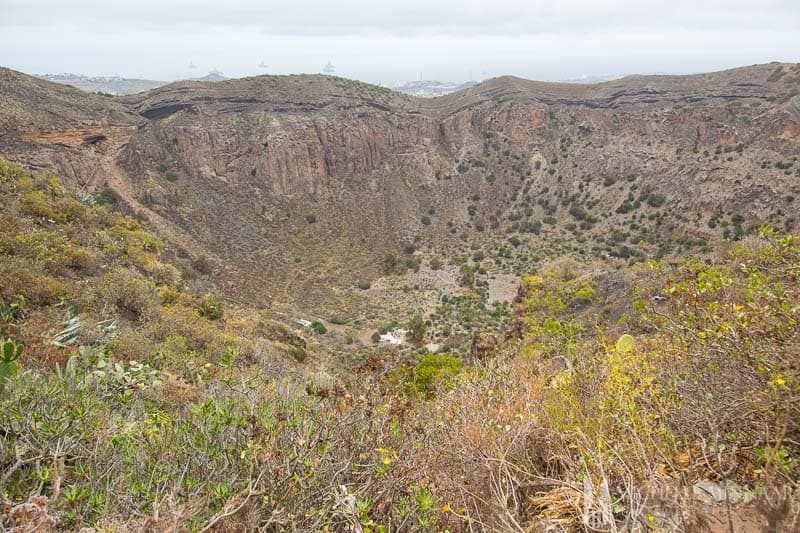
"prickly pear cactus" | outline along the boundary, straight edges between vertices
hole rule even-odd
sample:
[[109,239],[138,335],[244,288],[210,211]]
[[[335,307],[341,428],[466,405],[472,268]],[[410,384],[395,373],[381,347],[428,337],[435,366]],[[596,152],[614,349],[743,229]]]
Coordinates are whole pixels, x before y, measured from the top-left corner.
[[4,339],[0,345],[0,393],[2,393],[6,381],[16,373],[17,366],[16,362],[23,350],[24,345],[11,339]]
[[633,350],[635,341],[633,337],[628,334],[624,334],[617,340],[616,344],[616,348],[617,352],[621,353],[625,353],[629,352]]

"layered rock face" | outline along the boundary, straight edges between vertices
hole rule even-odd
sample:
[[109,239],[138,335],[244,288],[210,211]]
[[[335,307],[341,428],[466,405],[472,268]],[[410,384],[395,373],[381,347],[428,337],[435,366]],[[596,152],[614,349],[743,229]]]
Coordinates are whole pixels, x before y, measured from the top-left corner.
[[793,206],[783,202],[799,186],[795,160],[800,153],[800,68],[773,64],[697,76],[634,77],[592,86],[538,83],[514,78],[498,78],[437,99],[417,99],[358,82],[323,76],[259,77],[215,83],[178,83],[135,96],[113,98],[90,95],[4,70],[0,72],[1,109],[0,155],[38,169],[52,168],[87,191],[112,186],[132,210],[146,216],[165,237],[216,262],[220,282],[246,296],[261,299],[344,290],[357,279],[376,275],[381,256],[411,241],[430,246],[470,234],[486,224],[497,232],[514,231],[508,221],[523,211],[540,220],[550,213],[536,198],[556,194],[555,201],[581,194],[598,214],[597,228],[610,224],[631,189],[619,185],[637,179],[637,188],[662,195],[675,212],[701,214],[671,223],[673,230],[703,238],[715,233],[698,221],[719,211],[740,213],[754,224],[785,215]]

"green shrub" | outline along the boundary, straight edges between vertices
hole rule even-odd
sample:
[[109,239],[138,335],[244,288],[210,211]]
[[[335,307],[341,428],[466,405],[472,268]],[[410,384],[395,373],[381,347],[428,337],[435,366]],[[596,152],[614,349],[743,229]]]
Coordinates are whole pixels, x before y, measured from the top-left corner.
[[377,331],[380,335],[385,335],[390,331],[398,327],[398,323],[395,321],[381,324],[378,326]]
[[17,294],[7,302],[0,296],[0,334],[4,334],[15,327],[26,315],[26,303],[25,298],[21,295]]
[[569,210],[570,215],[572,215],[576,220],[581,221],[587,218],[588,214],[585,209],[580,206],[576,205],[572,205]]
[[475,269],[467,264],[461,264],[459,271],[459,276],[458,281],[461,286],[466,287],[471,287],[474,285],[474,281]]
[[121,198],[119,194],[113,188],[106,187],[101,190],[95,197],[96,203],[99,205],[106,205],[115,206],[120,202]]
[[461,358],[447,354],[441,354],[437,353],[424,355],[414,369],[415,383],[416,390],[426,396],[431,396],[436,386],[442,384],[446,385],[452,382],[452,378],[459,373],[463,365],[463,361]]
[[223,307],[222,302],[210,294],[205,294],[198,304],[198,312],[201,316],[210,320],[218,320],[222,318],[223,314]]
[[653,207],[661,207],[665,203],[666,199],[665,195],[658,193],[649,193],[646,200],[647,204]]
[[207,274],[211,272],[211,265],[208,259],[205,255],[200,255],[192,261],[192,267],[198,272],[202,274]]
[[427,328],[427,326],[423,318],[419,315],[415,315],[406,325],[407,333],[407,339],[413,343],[420,344],[424,341]]
[[384,275],[403,275],[408,269],[408,267],[404,261],[397,257],[395,253],[390,252],[385,255],[381,263],[381,268]]
[[289,350],[289,353],[296,361],[301,363],[305,361],[307,357],[307,351],[301,347],[292,346]]

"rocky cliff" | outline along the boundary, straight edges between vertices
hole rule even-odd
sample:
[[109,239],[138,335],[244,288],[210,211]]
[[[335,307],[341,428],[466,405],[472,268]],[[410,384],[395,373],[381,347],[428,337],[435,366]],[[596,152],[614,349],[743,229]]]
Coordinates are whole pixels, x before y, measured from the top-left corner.
[[166,238],[197,256],[208,255],[216,269],[216,281],[244,297],[266,301],[345,294],[357,279],[378,276],[382,256],[409,244],[443,253],[465,246],[497,246],[514,236],[529,256],[554,239],[581,244],[574,253],[653,255],[668,242],[718,240],[723,232],[764,223],[793,225],[800,180],[800,65],[771,64],[693,76],[636,76],[595,85],[550,84],[504,76],[440,98],[418,99],[362,83],[326,76],[265,76],[215,83],[181,82],[129,97],[96,96],[3,69],[0,73],[0,156],[40,170],[53,169],[87,192],[113,187],[130,210],[148,219]]

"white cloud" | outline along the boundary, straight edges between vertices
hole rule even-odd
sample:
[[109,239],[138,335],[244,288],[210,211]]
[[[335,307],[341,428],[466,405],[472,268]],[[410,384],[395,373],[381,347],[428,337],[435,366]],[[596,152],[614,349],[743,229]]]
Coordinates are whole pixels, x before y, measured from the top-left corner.
[[204,25],[242,27],[257,27],[270,34],[289,35],[305,34],[328,35],[384,33],[417,34],[528,34],[589,32],[600,28],[609,30],[675,27],[695,29],[797,29],[800,25],[800,5],[794,0],[670,0],[414,0],[392,1],[368,0],[225,0],[140,0],[136,1],[90,0],[2,0],[1,26],[70,24],[89,29],[99,22],[113,28],[171,29],[181,26]]
[[[353,0],[297,0],[277,2],[273,0],[139,0],[135,2],[106,0],[0,0],[0,64],[30,72],[74,72],[170,79],[203,73],[198,71],[216,67],[231,75],[260,74],[257,64],[263,59],[273,72],[318,72],[329,59],[337,65],[339,73],[372,81],[395,81],[423,76],[464,80],[472,70],[474,77],[510,73],[528,77],[554,79],[589,74],[670,71],[701,71],[774,60],[800,61],[800,3],[795,0],[724,0],[637,0],[495,0],[407,0],[400,2]],[[189,60],[203,68],[188,72]]]

